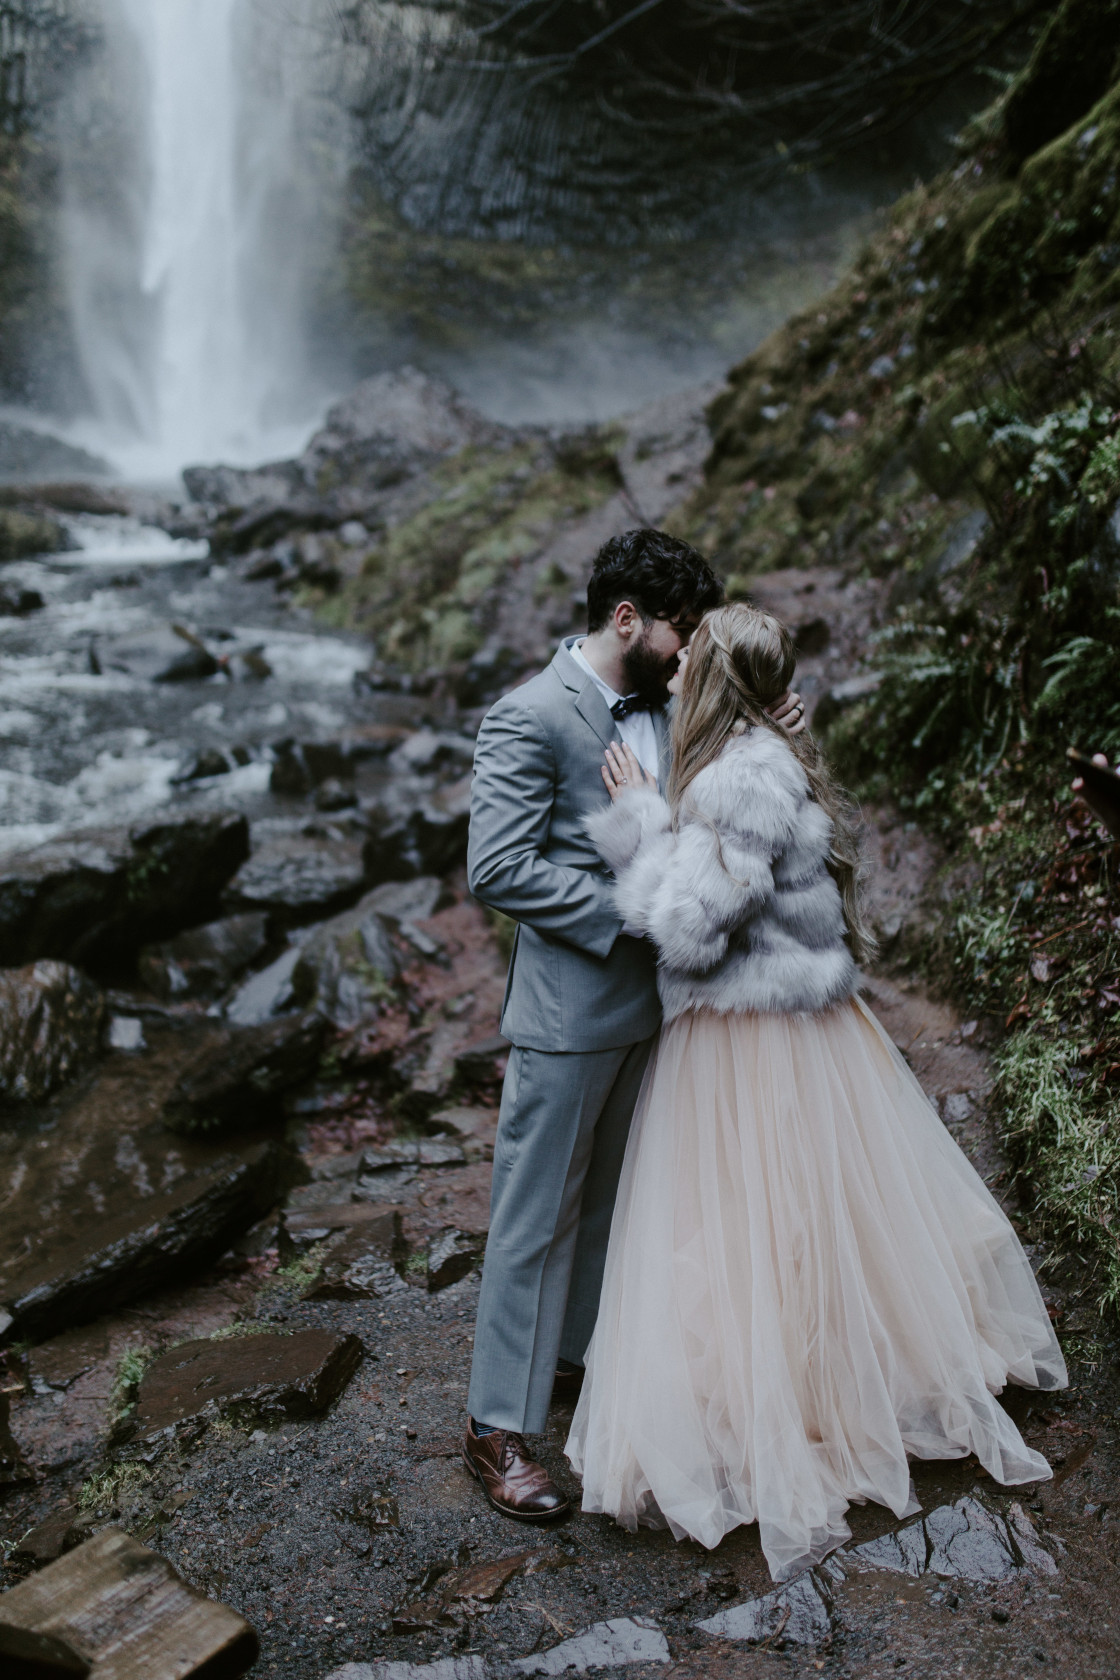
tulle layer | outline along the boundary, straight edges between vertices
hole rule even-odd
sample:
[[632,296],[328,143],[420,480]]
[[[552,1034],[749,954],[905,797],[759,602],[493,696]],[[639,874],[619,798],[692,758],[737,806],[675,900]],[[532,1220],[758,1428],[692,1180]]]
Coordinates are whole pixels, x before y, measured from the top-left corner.
[[598,1322],[566,1451],[584,1484],[584,1509],[610,1513],[626,1526],[664,1525],[711,1548],[734,1526],[757,1520],[772,1575],[783,1580],[850,1536],[843,1514],[851,1501],[876,1501],[903,1517],[915,1509],[907,1458],[956,1458],[974,1452],[996,1481],[1013,1485],[1050,1476],[993,1396],[1008,1381],[1045,1390],[1065,1385],[1065,1367],[1032,1271],[1009,1222],[943,1125],[900,1055],[864,1004],[853,999],[820,1016],[685,1014],[664,1027],[638,1103],[615,1211]]

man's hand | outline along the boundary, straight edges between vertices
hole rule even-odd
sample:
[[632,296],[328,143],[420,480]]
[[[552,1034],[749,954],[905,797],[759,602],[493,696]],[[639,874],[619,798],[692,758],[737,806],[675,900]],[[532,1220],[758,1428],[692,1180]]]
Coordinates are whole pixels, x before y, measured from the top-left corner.
[[788,691],[767,709],[770,716],[777,722],[791,735],[798,735],[806,726],[806,718],[805,707],[798,692]]

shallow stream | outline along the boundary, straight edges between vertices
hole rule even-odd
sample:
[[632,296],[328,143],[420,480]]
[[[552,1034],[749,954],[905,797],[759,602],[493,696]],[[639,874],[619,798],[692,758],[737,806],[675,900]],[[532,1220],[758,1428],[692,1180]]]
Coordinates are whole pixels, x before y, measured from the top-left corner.
[[[207,543],[186,541],[118,516],[87,516],[72,524],[76,550],[4,567],[5,588],[38,592],[45,605],[23,617],[0,617],[0,852],[38,844],[57,833],[83,827],[132,821],[169,802],[180,806],[235,809],[259,818],[279,808],[268,791],[274,742],[335,738],[367,725],[414,723],[420,703],[409,696],[372,693],[357,680],[370,663],[369,645],[361,637],[321,632],[308,615],[278,600],[268,583],[246,583],[209,559]],[[230,767],[219,774],[176,780],[213,751],[222,751]],[[166,681],[169,666],[193,659],[197,673]],[[179,626],[198,641],[187,640],[170,627]]]

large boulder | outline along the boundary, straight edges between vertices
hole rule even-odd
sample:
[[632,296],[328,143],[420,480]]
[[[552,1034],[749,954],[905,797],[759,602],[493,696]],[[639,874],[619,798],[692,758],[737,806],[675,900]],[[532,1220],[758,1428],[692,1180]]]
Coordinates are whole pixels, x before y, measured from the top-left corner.
[[267,818],[253,826],[252,854],[230,882],[224,900],[231,910],[262,910],[279,926],[291,926],[330,915],[357,899],[366,880],[361,838],[333,827]]
[[39,1340],[164,1287],[181,1284],[226,1251],[238,1236],[277,1203],[294,1175],[295,1163],[278,1132],[240,1134],[237,1139],[175,1136],[159,1123],[160,1106],[181,1078],[228,1036],[222,1025],[198,1018],[178,1025],[144,1022],[149,1045],[144,1057],[110,1056],[37,1108],[28,1108],[23,1125],[0,1129],[0,1326],[9,1318],[8,1336]]
[[126,967],[138,947],[214,917],[222,890],[249,853],[249,830],[242,815],[215,813],[188,817],[167,816],[130,829],[92,830],[53,841],[33,850],[11,854],[0,862],[0,946],[13,966],[52,956],[98,969]]
[[99,988],[78,970],[59,961],[44,960],[23,968],[0,971],[0,1102],[39,1102],[60,1086],[97,1053],[105,1012],[105,1000]]
[[212,995],[224,991],[255,961],[266,952],[268,941],[267,915],[260,912],[247,912],[184,931],[168,942],[147,947],[140,952],[139,971],[141,980],[158,996],[165,999]]
[[281,1101],[286,1090],[309,1077],[317,1063],[326,1023],[314,1012],[257,1026],[231,1029],[197,1057],[168,1094],[163,1105],[163,1119],[171,1129],[189,1134],[237,1131],[278,1121],[282,1116]]
[[392,781],[382,794],[363,808],[369,832],[364,849],[365,878],[371,882],[405,881],[417,876],[442,875],[459,866],[465,859],[469,821],[471,783],[469,775],[442,787],[429,781],[403,776]]
[[356,906],[319,927],[299,950],[292,978],[294,993],[301,1002],[315,1009],[340,1030],[347,1031],[374,1017],[398,971],[397,957],[385,923],[370,899],[376,899],[376,893],[367,896]]
[[241,551],[270,542],[298,523],[303,527],[337,524],[444,457],[471,445],[496,441],[505,430],[463,403],[449,386],[410,367],[369,377],[328,412],[324,424],[299,458],[246,470],[222,467],[190,467],[182,474],[190,495],[199,502],[231,510],[232,516],[220,523],[212,538],[217,548]]
[[[0,425],[0,483],[30,486],[64,479],[111,478],[114,471],[108,462],[49,433],[3,421]],[[24,492],[30,497],[36,493],[32,487]]]

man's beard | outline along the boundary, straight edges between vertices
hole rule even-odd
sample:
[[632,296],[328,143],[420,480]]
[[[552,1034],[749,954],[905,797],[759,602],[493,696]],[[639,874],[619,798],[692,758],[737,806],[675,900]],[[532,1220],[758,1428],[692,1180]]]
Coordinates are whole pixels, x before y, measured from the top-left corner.
[[664,705],[669,700],[668,685],[676,671],[678,657],[674,654],[667,659],[653,652],[644,634],[627,649],[623,657],[623,669],[628,686],[625,692],[639,695],[646,703],[655,706]]

